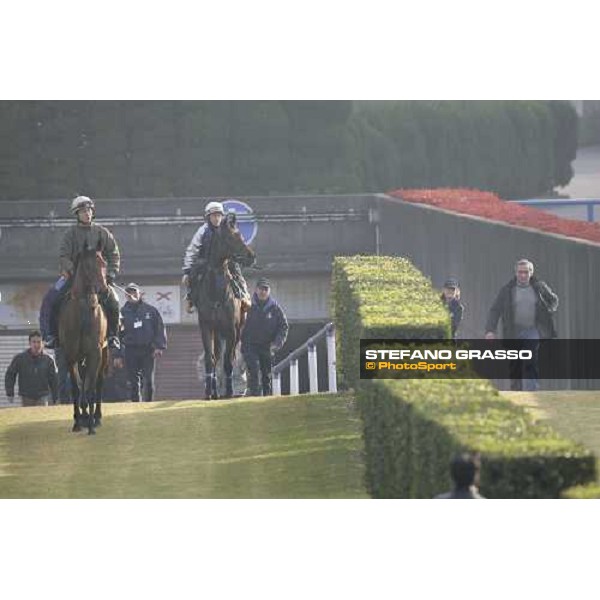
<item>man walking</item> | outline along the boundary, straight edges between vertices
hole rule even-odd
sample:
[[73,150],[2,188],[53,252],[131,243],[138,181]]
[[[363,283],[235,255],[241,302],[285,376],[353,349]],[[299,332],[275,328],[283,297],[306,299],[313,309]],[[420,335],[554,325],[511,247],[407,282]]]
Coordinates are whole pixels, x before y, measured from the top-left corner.
[[265,278],[260,278],[257,283],[256,289],[253,295],[251,307],[241,337],[241,345],[242,353],[248,369],[248,396],[259,396],[261,391],[259,384],[259,372],[260,372],[263,396],[272,395],[272,377],[271,373],[272,361],[272,353],[280,350],[285,342],[289,328],[287,319],[282,309],[270,293],[271,283]]
[[142,300],[140,286],[135,283],[129,283],[125,289],[127,301],[121,310],[122,322],[121,343],[124,347],[124,351],[115,361],[115,366],[122,367],[124,354],[125,365],[131,385],[131,402],[140,402],[142,387],[145,391],[144,398],[146,402],[152,401],[154,393],[154,382],[155,360],[160,357],[167,346],[166,331],[161,315],[156,308]]
[[558,307],[559,299],[547,284],[533,276],[534,266],[532,262],[526,259],[520,259],[515,266],[515,276],[501,288],[489,312],[487,321],[485,339],[496,339],[496,329],[500,318],[503,323],[503,339],[519,340],[519,349],[531,350],[533,359],[524,361],[518,360],[510,362],[511,389],[517,391],[523,390],[532,391],[539,389],[537,364],[540,339],[557,337],[553,316]]
[[52,403],[56,405],[58,392],[58,382],[56,366],[53,358],[44,352],[44,346],[41,332],[36,330],[29,334],[29,349],[15,356],[8,368],[5,375],[5,386],[6,394],[12,403],[14,399],[14,390],[16,381],[18,378],[19,392],[23,406],[48,406],[48,396],[52,394]]

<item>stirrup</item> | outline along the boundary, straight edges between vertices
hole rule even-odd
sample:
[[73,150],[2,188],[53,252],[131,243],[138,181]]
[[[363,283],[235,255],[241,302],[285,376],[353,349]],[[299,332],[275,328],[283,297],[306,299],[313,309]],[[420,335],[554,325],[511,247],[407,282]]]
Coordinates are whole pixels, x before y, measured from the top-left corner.
[[115,349],[119,350],[120,348],[120,341],[118,336],[109,336],[108,341],[108,347],[112,349]]

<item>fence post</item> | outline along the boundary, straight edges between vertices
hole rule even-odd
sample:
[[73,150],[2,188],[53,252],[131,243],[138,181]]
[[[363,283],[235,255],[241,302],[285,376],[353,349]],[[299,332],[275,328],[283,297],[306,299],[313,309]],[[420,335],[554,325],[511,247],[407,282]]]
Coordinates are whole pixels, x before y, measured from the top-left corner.
[[336,362],[336,352],[335,329],[333,325],[332,325],[327,332],[326,338],[327,346],[328,377],[328,384],[329,392],[337,392]]
[[298,361],[299,360],[295,359],[291,361],[290,368],[290,395],[299,395],[299,388],[298,365]]
[[281,396],[281,376],[280,372],[277,372],[273,374],[272,383],[272,392],[274,396]]
[[308,347],[308,357],[309,379],[309,385],[310,393],[318,393],[318,376],[317,353],[316,344],[310,344]]

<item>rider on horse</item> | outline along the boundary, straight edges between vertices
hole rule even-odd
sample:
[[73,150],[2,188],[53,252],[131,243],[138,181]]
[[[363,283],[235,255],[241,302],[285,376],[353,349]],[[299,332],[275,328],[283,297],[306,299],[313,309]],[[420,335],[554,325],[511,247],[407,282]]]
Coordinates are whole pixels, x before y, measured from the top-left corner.
[[[191,295],[193,282],[197,275],[202,274],[208,265],[208,260],[210,253],[211,242],[216,231],[220,226],[225,213],[223,203],[212,201],[205,206],[205,222],[196,232],[186,250],[183,263],[183,276],[182,283],[187,287],[186,299],[188,312],[193,312],[194,308]],[[232,287],[235,297],[240,299],[247,309],[251,302],[249,293],[238,262],[235,257],[228,260],[229,271],[232,276]]]
[[79,256],[84,248],[100,248],[107,263],[107,291],[98,297],[107,317],[108,339],[108,347],[117,349],[120,347],[119,336],[119,304],[118,297],[112,286],[119,271],[120,263],[120,253],[116,240],[108,229],[93,222],[95,215],[95,204],[88,196],[78,196],[72,202],[70,212],[77,217],[77,223],[68,229],[63,238],[60,248],[60,278],[45,295],[40,312],[40,324],[47,348],[58,348],[58,313],[61,302],[72,285],[72,281]]

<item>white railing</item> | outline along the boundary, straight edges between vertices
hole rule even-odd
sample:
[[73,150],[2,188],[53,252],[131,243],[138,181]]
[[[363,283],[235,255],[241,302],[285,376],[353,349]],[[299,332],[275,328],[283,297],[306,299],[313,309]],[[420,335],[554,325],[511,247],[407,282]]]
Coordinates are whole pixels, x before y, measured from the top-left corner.
[[299,381],[298,360],[304,353],[308,353],[309,384],[309,393],[318,393],[318,381],[317,342],[325,336],[327,345],[328,385],[328,392],[337,392],[335,333],[334,324],[330,322],[302,345],[292,352],[283,360],[272,368],[273,382],[272,380],[273,395],[281,396],[281,374],[288,366],[290,370],[290,395],[299,395]]

